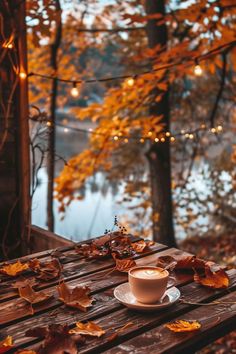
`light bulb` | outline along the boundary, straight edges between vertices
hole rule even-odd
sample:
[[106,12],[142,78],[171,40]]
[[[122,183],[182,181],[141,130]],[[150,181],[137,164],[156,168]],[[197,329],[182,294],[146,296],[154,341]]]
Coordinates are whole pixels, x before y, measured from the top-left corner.
[[171,136],[170,139],[171,142],[174,142],[175,141],[175,137],[173,136]]
[[140,143],[144,143],[144,139],[142,137],[140,140]]
[[129,78],[126,80],[126,84],[130,87],[132,87],[134,84],[134,80],[131,76],[131,78]]
[[118,136],[114,136],[113,139],[116,141],[119,139]]
[[159,142],[159,138],[155,138],[155,140],[154,138],[155,142]]
[[148,136],[152,136],[153,132],[152,134],[152,131],[149,131],[148,134]]
[[161,140],[161,142],[165,142],[165,138],[163,137],[159,140]]
[[13,47],[13,43],[9,42],[10,43],[5,43],[3,44],[3,48],[12,49]]
[[126,138],[124,140],[125,143],[128,143],[129,140]]
[[52,124],[50,121],[47,121],[46,124],[49,128]]
[[188,138],[189,136],[189,139],[194,139],[194,135],[193,134],[189,134]]
[[212,127],[214,128],[211,128],[211,132],[214,133],[216,133],[216,128]]
[[220,125],[217,126],[217,131],[220,132],[223,130],[223,127]]
[[79,91],[76,85],[76,82],[74,82],[73,85],[73,87],[70,92],[73,97],[78,97],[79,95]]
[[27,75],[26,73],[22,71],[22,72],[19,73],[19,77],[22,79],[26,79]]
[[206,124],[202,123],[204,124],[201,124],[201,129],[205,129],[206,128]]
[[189,138],[189,134],[187,132],[185,135],[186,138]]
[[200,65],[198,63],[196,66],[195,64],[194,70],[194,74],[197,76],[201,76],[203,72],[203,71]]
[[170,135],[170,132],[166,132],[165,136],[166,134],[166,137],[170,137],[171,133]]
[[67,133],[68,132],[68,128],[64,128],[64,132]]

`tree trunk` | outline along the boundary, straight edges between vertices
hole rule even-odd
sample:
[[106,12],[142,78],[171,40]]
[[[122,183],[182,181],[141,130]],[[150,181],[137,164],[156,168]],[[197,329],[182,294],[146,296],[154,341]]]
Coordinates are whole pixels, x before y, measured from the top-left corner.
[[[150,168],[150,179],[152,195],[153,223],[153,236],[154,240],[164,243],[170,246],[175,246],[176,244],[174,234],[172,208],[171,175],[170,148],[169,140],[167,138],[166,142],[153,144],[147,154]],[[163,47],[167,47],[168,36],[166,23],[159,26],[156,25],[157,19],[147,21],[147,32],[149,47],[152,48],[159,44]],[[163,122],[165,125],[165,130],[169,131],[169,94],[167,90],[160,102],[155,102],[155,96],[159,93],[154,91],[153,103],[150,108],[150,114],[158,116],[163,114]],[[165,15],[165,0],[146,0],[146,13],[149,15],[158,13]]]
[[[56,78],[52,80],[52,88],[50,110],[50,123],[48,141],[48,152],[47,165],[48,177],[47,200],[47,226],[50,231],[54,231],[54,216],[53,207],[54,203],[53,196],[54,189],[55,159],[55,133],[56,111],[56,106],[58,86],[58,81]],[[61,40],[62,32],[61,11],[60,0],[56,0],[56,10],[59,16],[57,22],[55,32],[55,37],[54,42],[51,46],[51,65],[54,71],[56,76],[58,67],[57,62],[57,55]]]

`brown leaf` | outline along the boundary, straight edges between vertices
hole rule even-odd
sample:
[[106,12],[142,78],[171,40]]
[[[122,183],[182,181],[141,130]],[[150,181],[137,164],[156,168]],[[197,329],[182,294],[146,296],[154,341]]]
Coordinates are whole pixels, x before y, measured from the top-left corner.
[[168,256],[162,256],[158,257],[157,261],[156,266],[163,268],[168,268],[172,270],[174,269],[177,263],[177,262],[174,257],[170,256],[166,255]]
[[11,287],[14,288],[19,289],[17,288],[25,287],[27,285],[31,285],[29,286],[33,287],[38,284],[37,283],[36,279],[32,278],[33,279],[22,278],[24,277],[20,278],[11,284]]
[[176,321],[169,323],[165,324],[165,327],[174,332],[191,332],[197,330],[198,330],[201,328],[201,324],[197,321],[176,320]]
[[203,260],[198,258],[195,256],[187,256],[182,258],[178,260],[177,261],[177,265],[176,263],[175,269],[204,269],[205,267],[206,261]]
[[11,336],[7,336],[4,340],[0,341],[0,354],[4,353],[8,351],[12,348],[13,344],[13,341]]
[[98,239],[94,239],[92,242],[94,246],[95,245],[97,247],[101,247],[105,245],[109,242],[111,241],[111,237],[108,233],[107,235],[105,235],[101,237],[99,237]]
[[216,289],[225,288],[227,288],[229,285],[229,278],[227,274],[223,269],[219,269],[215,271],[212,271],[210,267],[206,267],[205,270],[205,276],[202,276],[195,272],[194,277],[194,281],[204,286],[205,286]]
[[136,266],[136,262],[131,258],[127,258],[119,259],[115,253],[112,253],[113,259],[114,259],[116,263],[115,268],[115,270],[122,272],[127,272],[132,268]]
[[37,304],[46,301],[53,296],[42,291],[38,292],[35,292],[29,284],[28,285],[18,288],[19,294],[19,296],[31,304]]
[[100,337],[106,333],[102,328],[93,322],[92,321],[84,324],[80,322],[78,322],[76,323],[76,327],[70,330],[69,333],[72,334],[76,334],[92,336]]
[[143,240],[133,243],[132,244],[132,248],[133,248],[135,252],[140,253],[141,253],[148,247],[147,243]]
[[90,297],[89,296],[90,288],[86,286],[80,287],[76,287],[72,289],[71,289],[63,282],[57,286],[57,288],[59,295],[59,299],[63,302],[68,306],[76,308],[86,313],[87,309],[87,308],[91,306],[93,301],[95,301]]
[[70,335],[68,326],[64,326],[59,324],[51,325],[44,327],[37,327],[33,330],[28,331],[24,334],[27,336],[39,338],[45,338],[43,343],[38,352],[40,354],[55,354],[67,352],[71,354],[77,354],[78,350],[77,345],[79,343],[84,343],[84,339],[81,335],[74,336]]
[[23,350],[19,350],[14,354],[36,354],[38,353],[34,351],[29,349],[30,350],[24,349]]
[[0,273],[10,276],[16,276],[29,269],[29,267],[28,263],[24,263],[24,264],[19,261],[17,261],[17,262],[9,264],[6,265],[1,268],[0,269]]
[[61,273],[62,269],[62,266],[60,262],[57,258],[55,258],[50,261],[45,263],[42,263],[40,262],[36,259],[35,259],[29,263],[30,266],[33,271],[38,274],[37,275],[36,278],[44,281],[48,281],[59,277]]

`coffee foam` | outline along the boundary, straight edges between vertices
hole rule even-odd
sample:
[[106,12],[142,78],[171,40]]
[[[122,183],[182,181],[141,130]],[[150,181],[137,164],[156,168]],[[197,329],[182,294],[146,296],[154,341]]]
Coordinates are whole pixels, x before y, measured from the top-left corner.
[[168,275],[167,271],[164,270],[162,271],[156,268],[148,267],[144,267],[146,268],[138,268],[134,269],[131,271],[131,275],[136,278],[147,279],[157,279],[165,277]]

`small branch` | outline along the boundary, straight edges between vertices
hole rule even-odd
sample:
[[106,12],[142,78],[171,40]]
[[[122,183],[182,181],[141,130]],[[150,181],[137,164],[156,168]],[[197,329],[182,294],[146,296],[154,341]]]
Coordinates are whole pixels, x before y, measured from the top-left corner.
[[227,59],[227,55],[225,51],[222,55],[223,63],[222,71],[221,76],[221,80],[219,90],[217,95],[210,117],[210,123],[211,127],[214,127],[214,122],[218,107],[221,97],[222,96],[225,84],[226,75]]

